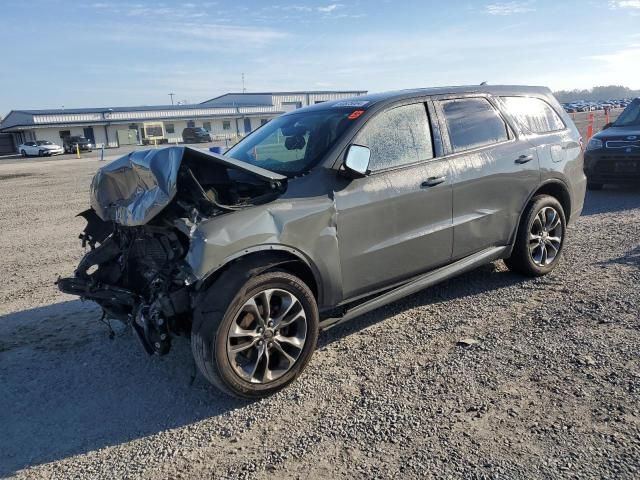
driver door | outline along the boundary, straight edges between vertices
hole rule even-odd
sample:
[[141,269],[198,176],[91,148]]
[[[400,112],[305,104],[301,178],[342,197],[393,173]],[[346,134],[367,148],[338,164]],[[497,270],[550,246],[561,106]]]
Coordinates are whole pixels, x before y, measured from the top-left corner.
[[342,274],[343,299],[354,298],[407,279],[447,263],[451,260],[453,241],[452,216],[452,191],[448,161],[435,158],[426,108],[423,102],[385,109],[369,120],[352,143],[370,148],[369,175],[352,180],[346,187],[334,193],[337,209],[337,227]]

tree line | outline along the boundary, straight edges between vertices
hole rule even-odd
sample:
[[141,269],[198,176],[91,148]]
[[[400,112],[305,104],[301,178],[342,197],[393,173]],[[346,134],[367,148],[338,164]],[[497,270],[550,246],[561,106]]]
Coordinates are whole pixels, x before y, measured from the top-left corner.
[[595,101],[615,99],[631,98],[640,97],[640,90],[633,90],[627,87],[618,85],[611,85],[607,86],[598,86],[588,89],[561,90],[554,93],[555,97],[562,103],[573,102],[582,100],[587,101]]

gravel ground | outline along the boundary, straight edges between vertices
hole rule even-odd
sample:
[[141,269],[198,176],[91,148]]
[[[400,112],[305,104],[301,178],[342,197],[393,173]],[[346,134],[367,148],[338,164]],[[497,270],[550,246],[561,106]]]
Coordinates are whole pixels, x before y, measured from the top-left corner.
[[322,334],[318,350],[303,375],[291,387],[268,399],[250,403],[225,398],[199,376],[190,384],[193,367],[188,342],[177,342],[170,356],[148,358],[129,332],[120,330],[111,341],[95,307],[59,293],[53,283],[58,274],[71,274],[82,253],[76,236],[84,222],[73,216],[86,207],[88,183],[99,162],[83,159],[0,165],[0,426],[0,476],[23,478],[430,478],[640,478],[640,293],[640,187],[612,188],[588,194],[584,213],[571,228],[565,256],[556,272],[535,281],[509,273],[499,261],[427,290]]

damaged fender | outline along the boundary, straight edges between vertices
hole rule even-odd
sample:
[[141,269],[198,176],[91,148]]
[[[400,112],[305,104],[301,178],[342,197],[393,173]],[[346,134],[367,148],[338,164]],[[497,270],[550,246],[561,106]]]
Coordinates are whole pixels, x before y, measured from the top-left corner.
[[271,203],[236,212],[232,215],[213,218],[196,226],[191,232],[190,248],[184,260],[190,265],[195,278],[202,282],[229,262],[246,255],[262,251],[285,251],[299,258],[309,266],[317,280],[320,307],[336,303],[341,298],[341,275],[336,224],[336,207],[333,199],[327,195],[303,200],[282,198]]

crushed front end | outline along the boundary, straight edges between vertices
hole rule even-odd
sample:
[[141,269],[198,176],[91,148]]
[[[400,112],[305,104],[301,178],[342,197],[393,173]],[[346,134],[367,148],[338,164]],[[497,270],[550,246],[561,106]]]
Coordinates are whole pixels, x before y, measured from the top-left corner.
[[285,187],[283,177],[268,171],[242,164],[231,159],[184,147],[171,147],[160,150],[134,152],[105,166],[96,173],[91,186],[91,208],[79,214],[88,222],[80,237],[83,246],[89,249],[80,262],[72,277],[58,279],[57,284],[60,291],[96,302],[101,306],[105,317],[120,320],[132,326],[149,354],[166,354],[170,349],[172,336],[189,334],[191,327],[191,315],[197,281],[185,259],[190,248],[191,234],[198,225],[210,218],[269,201],[280,195]]
[[188,248],[188,238],[177,230],[166,227],[148,225],[128,227],[104,221],[98,217],[94,210],[87,210],[81,214],[87,221],[87,227],[81,235],[82,242],[90,248],[81,261],[72,278],[58,279],[58,286],[61,291],[94,301],[101,306],[106,317],[117,319],[130,324],[138,335],[147,353],[165,354],[169,351],[171,336],[187,333],[190,329],[190,310],[189,267],[183,260]]

